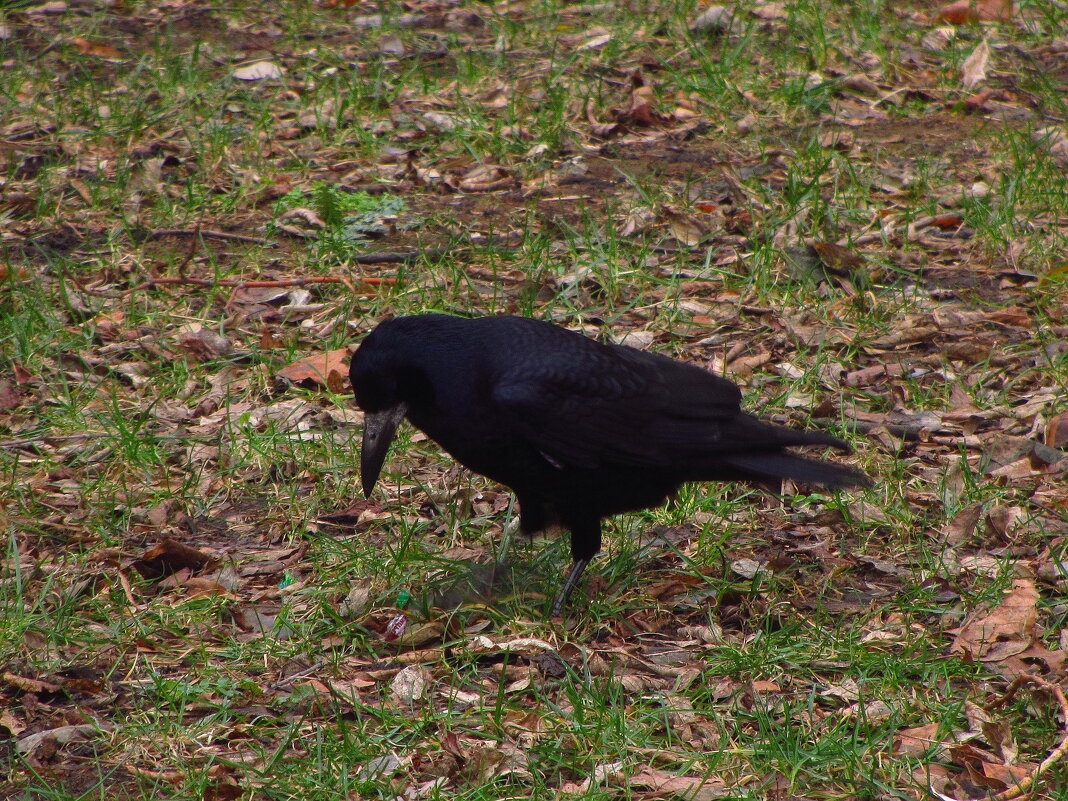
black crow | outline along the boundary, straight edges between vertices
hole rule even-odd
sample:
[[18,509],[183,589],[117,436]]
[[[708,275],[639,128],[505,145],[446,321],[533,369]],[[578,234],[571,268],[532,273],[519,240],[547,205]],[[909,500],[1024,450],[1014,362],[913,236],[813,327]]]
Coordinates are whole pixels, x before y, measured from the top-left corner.
[[436,314],[387,319],[368,334],[351,360],[350,376],[357,404],[365,413],[361,460],[363,490],[371,495],[399,423],[406,417],[463,465],[513,489],[520,507],[520,530],[529,535],[556,523],[570,530],[573,566],[551,612],[558,615],[588,563],[601,548],[601,519],[609,515],[660,505],[688,481],[777,482],[785,477],[813,486],[844,487],[870,484],[866,475],[848,467],[802,457],[785,449],[795,446],[828,446],[848,451],[846,443],[823,432],[795,430],[761,421],[740,410],[741,390],[727,379],[661,355],[597,341],[547,322],[514,316],[468,319]]

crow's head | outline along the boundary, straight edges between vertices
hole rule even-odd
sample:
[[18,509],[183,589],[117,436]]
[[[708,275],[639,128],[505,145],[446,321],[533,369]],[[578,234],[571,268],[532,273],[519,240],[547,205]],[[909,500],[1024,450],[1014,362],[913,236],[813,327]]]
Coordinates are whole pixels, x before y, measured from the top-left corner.
[[349,373],[357,404],[364,413],[364,428],[361,452],[361,476],[364,493],[369,497],[376,483],[398,426],[408,411],[404,374],[408,369],[401,345],[391,333],[388,325],[381,325],[367,336],[351,360]]

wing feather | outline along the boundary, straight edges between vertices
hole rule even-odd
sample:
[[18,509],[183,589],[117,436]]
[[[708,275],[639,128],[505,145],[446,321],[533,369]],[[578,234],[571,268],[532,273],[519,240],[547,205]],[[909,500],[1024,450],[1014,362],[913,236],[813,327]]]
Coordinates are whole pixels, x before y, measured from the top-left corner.
[[691,365],[633,349],[579,340],[584,347],[572,348],[556,357],[531,364],[528,360],[502,376],[493,389],[493,402],[509,424],[553,462],[579,467],[596,467],[608,463],[647,467],[666,467],[695,455],[737,448],[742,442],[730,442],[729,423],[740,415],[740,392],[734,384]]

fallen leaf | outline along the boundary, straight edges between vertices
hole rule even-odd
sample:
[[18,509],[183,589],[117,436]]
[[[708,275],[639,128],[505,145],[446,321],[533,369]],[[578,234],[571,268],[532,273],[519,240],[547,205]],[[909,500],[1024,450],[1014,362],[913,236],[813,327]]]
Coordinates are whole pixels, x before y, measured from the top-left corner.
[[1068,412],[1064,412],[1050,419],[1046,425],[1044,437],[1044,441],[1047,446],[1054,448],[1062,448],[1068,444]]
[[988,63],[990,56],[990,47],[985,37],[964,62],[962,70],[962,81],[965,88],[970,90],[986,79]]
[[[1042,145],[1057,164],[1063,167],[1068,167],[1068,133],[1055,126],[1049,126],[1035,131],[1032,135],[1032,140]],[[1062,263],[1058,268],[1052,268],[1045,276],[1054,277],[1059,269],[1062,273],[1067,265]]]
[[91,42],[83,37],[74,37],[71,41],[80,52],[84,54],[91,55],[103,58],[120,58],[120,53],[116,48],[110,45],[104,44],[95,44]]
[[207,361],[226,357],[232,354],[234,350],[234,346],[228,339],[212,329],[197,323],[193,323],[179,329],[178,336],[178,345],[190,352],[199,361]]
[[972,536],[982,513],[982,503],[975,503],[961,510],[949,524],[942,528],[943,537],[948,545],[959,545],[969,540]]
[[231,74],[236,79],[246,81],[252,81],[264,79],[279,79],[284,75],[284,70],[276,63],[269,61],[258,61],[235,68]]
[[[334,350],[306,357],[285,367],[278,371],[277,376],[296,383],[310,382],[329,387],[333,390],[348,372],[346,361],[349,356],[349,350],[344,348]],[[331,384],[332,376],[337,376],[333,380],[335,384]]]
[[165,539],[161,542],[143,553],[132,565],[143,577],[150,580],[173,574],[181,570],[197,571],[215,562],[216,558],[199,550],[170,539]]
[[647,766],[629,779],[630,786],[648,790],[659,796],[675,796],[686,801],[710,801],[729,795],[730,791],[721,780],[717,779],[680,776]]
[[405,45],[398,35],[394,33],[386,33],[377,38],[376,44],[379,52],[385,54],[399,56],[403,55],[406,51]]
[[603,46],[612,40],[613,36],[609,33],[601,33],[591,37],[575,48],[576,52],[597,49]]
[[812,241],[811,246],[818,256],[824,267],[829,273],[843,277],[852,277],[856,274],[863,275],[867,264],[864,258],[852,249],[829,242]]
[[25,9],[25,13],[30,16],[39,15],[55,15],[67,13],[68,8],[68,4],[62,0],[52,0],[43,4]]
[[955,631],[956,638],[951,648],[952,653],[964,654],[986,661],[995,661],[1020,652],[1032,642],[1038,618],[1037,609],[1039,593],[1030,579],[1016,579],[1010,592],[998,606],[986,613],[975,616]]
[[722,226],[723,221],[722,217],[689,214],[669,206],[665,206],[661,211],[662,216],[666,219],[672,234],[679,242],[688,247],[694,247],[703,241]]
[[958,25],[972,22],[1006,20],[1013,18],[1014,6],[1013,0],[956,0],[940,8],[936,16],[936,20]]
[[1002,765],[986,762],[982,762],[982,769],[985,776],[996,781],[998,785],[996,789],[1002,790],[1019,785],[1022,781],[1030,776],[1034,768],[1021,765]]
[[55,693],[60,691],[61,687],[57,684],[27,677],[22,676],[9,672],[5,672],[0,678],[3,682],[24,692],[39,694],[44,693]]
[[86,741],[102,734],[101,727],[91,724],[63,726],[31,734],[15,743],[15,750],[20,754],[31,760],[36,761],[49,758],[62,746]]
[[20,723],[9,710],[0,711],[0,726],[8,731],[10,736],[16,738],[25,730],[25,726]]
[[189,577],[179,583],[182,588],[185,589],[189,597],[222,596],[235,597],[231,595],[230,590],[213,579],[205,577]]
[[769,2],[754,6],[751,12],[755,17],[766,20],[786,19],[787,15],[786,4],[782,2]]
[[11,380],[5,380],[0,381],[0,411],[8,411],[16,408],[22,404],[22,394]]
[[433,679],[428,669],[418,665],[412,665],[405,668],[398,673],[390,684],[390,700],[395,707],[410,707],[425,696]]
[[457,188],[465,192],[479,192],[492,191],[512,186],[516,181],[507,169],[497,165],[488,164],[477,166],[464,175],[457,184]]
[[917,757],[925,756],[932,747],[944,748],[946,743],[937,737],[939,725],[936,721],[922,726],[900,730],[894,738],[894,751],[908,756]]
[[713,33],[724,33],[742,27],[735,23],[734,13],[732,9],[721,5],[712,5],[705,9],[690,25],[690,30],[695,32],[706,31]]

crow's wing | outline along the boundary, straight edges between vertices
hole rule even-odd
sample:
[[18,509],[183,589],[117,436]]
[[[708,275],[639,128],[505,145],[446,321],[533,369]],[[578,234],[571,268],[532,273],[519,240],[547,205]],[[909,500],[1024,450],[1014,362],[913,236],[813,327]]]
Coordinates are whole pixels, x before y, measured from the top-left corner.
[[569,348],[523,360],[499,377],[492,390],[492,404],[508,431],[516,431],[554,463],[579,467],[597,467],[608,463],[662,468],[700,455],[754,447],[751,437],[731,430],[736,419],[752,420],[740,412],[740,391],[733,383],[691,365],[628,348],[590,343],[593,347]]

